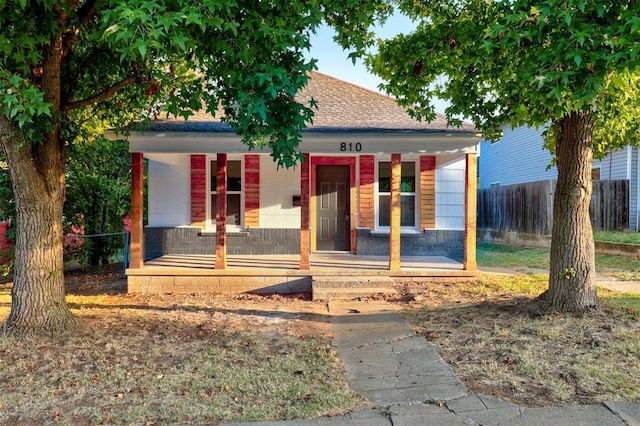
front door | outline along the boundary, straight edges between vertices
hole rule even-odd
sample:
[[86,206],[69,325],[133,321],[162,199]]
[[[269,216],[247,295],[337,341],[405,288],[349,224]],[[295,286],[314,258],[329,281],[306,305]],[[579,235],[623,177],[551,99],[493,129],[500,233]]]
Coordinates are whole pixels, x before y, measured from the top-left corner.
[[350,166],[332,166],[318,165],[316,169],[316,189],[317,209],[316,213],[317,223],[316,246],[318,250],[350,251]]

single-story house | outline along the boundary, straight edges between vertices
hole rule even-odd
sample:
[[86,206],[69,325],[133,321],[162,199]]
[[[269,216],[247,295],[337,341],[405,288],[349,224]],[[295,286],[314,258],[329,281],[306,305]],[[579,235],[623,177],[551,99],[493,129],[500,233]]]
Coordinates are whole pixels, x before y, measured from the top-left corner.
[[[274,288],[286,281],[308,282],[315,273],[351,275],[384,274],[473,276],[475,272],[475,213],[477,150],[480,136],[471,124],[450,128],[441,114],[431,123],[416,122],[390,97],[314,71],[307,86],[298,96],[301,101],[315,100],[318,105],[312,125],[305,130],[299,150],[305,155],[303,163],[292,169],[277,168],[268,151],[249,150],[227,124],[201,112],[187,120],[169,118],[156,120],[143,130],[128,137],[133,158],[132,247],[128,276],[130,291],[205,291],[214,276],[217,284],[245,291],[265,287]],[[143,159],[148,160],[148,223],[143,228]]]
[[[483,189],[499,185],[510,185],[522,183],[557,179],[557,169],[552,164],[552,156],[543,146],[543,136],[544,128],[537,128],[523,126],[514,128],[506,125],[503,129],[503,136],[499,141],[492,143],[483,139],[480,144],[479,169],[479,188]],[[640,178],[640,164],[638,160],[640,153],[640,148],[636,146],[630,146],[612,151],[602,160],[593,160],[592,176],[594,180],[629,180],[629,223],[628,228],[639,230],[638,215],[640,208],[640,202],[638,182]]]

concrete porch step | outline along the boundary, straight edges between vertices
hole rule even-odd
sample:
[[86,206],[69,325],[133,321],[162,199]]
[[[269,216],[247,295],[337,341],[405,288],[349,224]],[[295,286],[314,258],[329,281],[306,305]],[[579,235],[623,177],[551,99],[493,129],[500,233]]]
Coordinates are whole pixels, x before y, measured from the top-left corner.
[[322,300],[335,299],[346,300],[361,297],[369,297],[378,294],[396,294],[393,279],[387,276],[371,276],[367,277],[343,276],[334,276],[332,277],[314,277],[312,281],[312,292],[314,300]]

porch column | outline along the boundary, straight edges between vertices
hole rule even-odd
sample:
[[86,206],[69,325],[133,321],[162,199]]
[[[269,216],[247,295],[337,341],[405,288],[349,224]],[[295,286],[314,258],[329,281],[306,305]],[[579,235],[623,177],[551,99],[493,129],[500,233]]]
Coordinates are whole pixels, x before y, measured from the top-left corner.
[[401,270],[400,253],[400,239],[401,217],[401,154],[392,154],[390,168],[391,187],[390,206],[390,226],[389,249],[389,270]]
[[227,154],[223,153],[217,153],[216,188],[216,250],[215,269],[226,270],[226,224],[227,202]]
[[465,223],[464,246],[464,264],[463,268],[466,270],[477,270],[476,253],[476,226],[477,222],[476,217],[477,193],[477,156],[474,152],[473,154],[466,154],[465,189]]
[[129,268],[134,269],[139,269],[143,267],[143,261],[144,257],[143,248],[143,193],[144,171],[144,158],[142,153],[132,153],[132,169],[131,192],[131,224],[130,257]]
[[305,153],[303,160],[301,163],[301,180],[300,184],[301,194],[301,223],[300,246],[300,270],[310,270],[310,204],[310,160],[309,153]]

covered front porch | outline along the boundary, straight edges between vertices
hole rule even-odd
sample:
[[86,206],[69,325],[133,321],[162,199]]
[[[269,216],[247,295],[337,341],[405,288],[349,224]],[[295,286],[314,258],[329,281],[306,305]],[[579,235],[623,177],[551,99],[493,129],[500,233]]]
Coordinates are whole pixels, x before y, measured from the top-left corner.
[[[128,270],[128,291],[144,293],[241,293],[245,292],[260,293],[289,293],[314,292],[314,283],[336,280],[364,283],[379,283],[385,280],[392,284],[394,279],[414,279],[424,281],[436,281],[463,282],[475,278],[478,271],[465,269],[463,264],[443,256],[401,256],[399,269],[389,270],[389,256],[365,256],[348,253],[312,253],[309,257],[309,269],[303,270],[299,269],[301,255],[229,255],[225,269],[215,269],[215,255],[166,255],[147,261],[142,268]],[[377,288],[377,284],[368,286]]]
[[[314,119],[302,133],[299,162],[294,168],[283,169],[274,164],[269,146],[256,146],[250,151],[229,125],[203,111],[185,121],[169,118],[154,120],[144,131],[129,136],[132,157],[131,256],[127,272],[130,292],[284,292],[309,291],[321,281],[333,276],[350,286],[368,282],[374,291],[378,285],[401,277],[451,281],[472,279],[477,268],[475,255],[476,223],[477,146],[480,136],[469,122],[452,128],[440,114],[430,123],[416,122],[394,99],[315,72],[307,87],[297,97],[301,102],[318,104]],[[147,164],[147,197],[145,202],[145,160]]]

